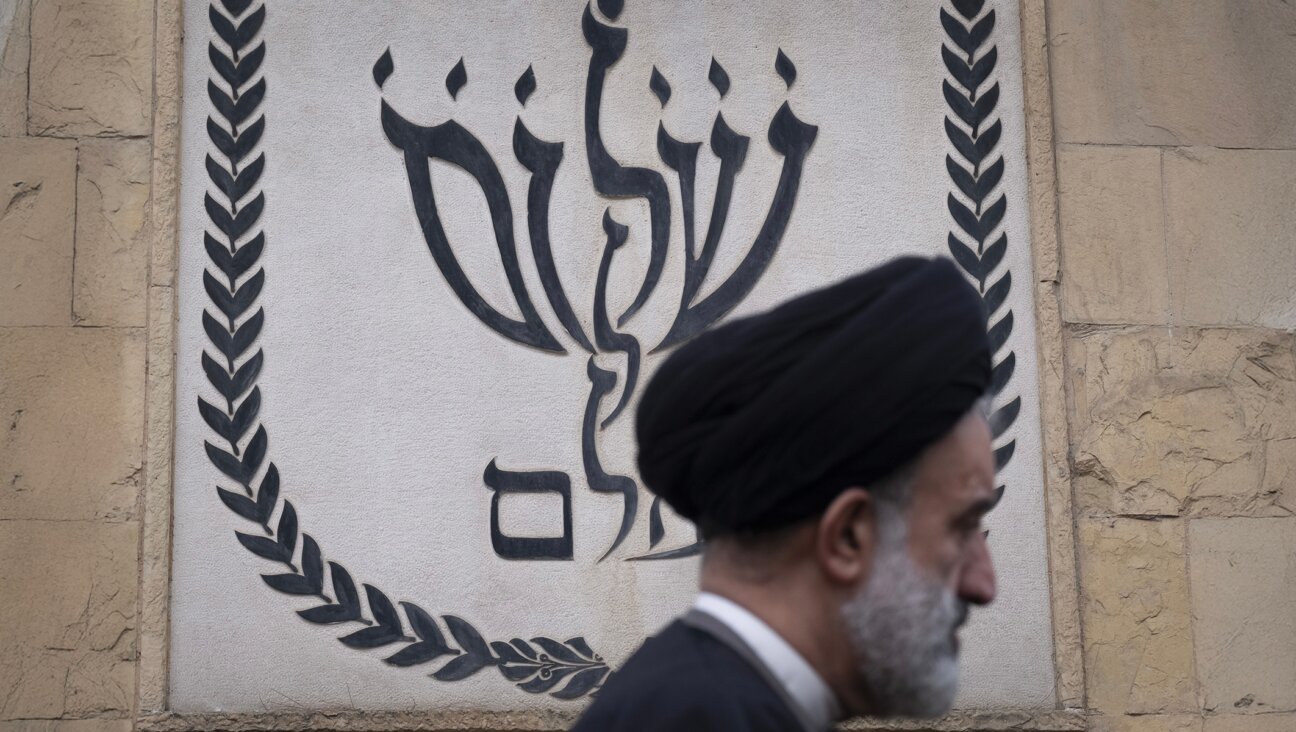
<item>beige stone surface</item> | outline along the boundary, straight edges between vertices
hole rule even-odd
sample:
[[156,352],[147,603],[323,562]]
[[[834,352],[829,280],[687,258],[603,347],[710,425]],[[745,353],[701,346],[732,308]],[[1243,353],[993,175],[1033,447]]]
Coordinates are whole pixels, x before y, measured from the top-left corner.
[[1090,720],[1089,732],[1203,732],[1203,719],[1198,715],[1099,715]]
[[144,326],[146,319],[148,249],[150,242],[146,225],[150,199],[150,146],[148,140],[114,139],[83,140],[78,149],[78,172],[73,318],[77,325],[116,326]]
[[0,732],[127,732],[133,727],[130,719],[115,719],[93,718],[77,720],[40,720],[0,721]]
[[140,710],[146,713],[162,711],[165,707],[168,604],[170,595],[172,482],[174,387],[174,294],[171,288],[154,287],[150,289],[148,344],[146,455],[141,511],[142,551],[140,570],[140,661],[138,669]]
[[153,3],[116,0],[32,0],[30,83],[28,130],[30,134],[59,136],[144,135],[149,133],[152,101],[152,70]]
[[0,325],[68,325],[70,321],[76,169],[76,147],[72,141],[25,139],[0,139],[0,263]]
[[1176,324],[1244,324],[1289,329],[1296,328],[1296,241],[1296,151],[1261,151],[1196,148],[1167,150],[1165,164],[1166,216],[1172,295]]
[[1116,324],[1159,324],[1169,322],[1170,308],[1161,194],[1161,150],[1152,148],[1064,145],[1057,150],[1060,234],[1064,272],[1062,279],[1063,317],[1069,322]]
[[1205,721],[1204,732],[1291,732],[1296,729],[1296,714],[1278,713],[1274,714],[1222,714],[1206,717]]
[[1198,674],[1207,710],[1247,713],[1296,710],[1296,518],[1267,519],[1237,518],[1192,521],[1188,538],[1193,617]]
[[1296,146],[1296,96],[1288,92],[1296,87],[1296,7],[1282,0],[1062,0],[1048,3],[1049,38],[1057,134],[1060,142],[1172,145],[1197,144],[1230,147],[1282,148]]
[[0,595],[0,653],[0,691],[0,719],[80,717],[129,713],[134,689],[137,533],[134,523],[107,524],[98,522],[10,520],[0,522],[0,587],[6,588]]
[[152,243],[150,250],[150,285],[172,286],[175,276],[178,221],[177,198],[179,194],[179,150],[181,93],[182,85],[180,66],[183,36],[181,0],[156,0],[155,76],[152,147],[152,182],[153,198],[151,206]]
[[141,479],[144,406],[144,339],[142,330],[70,328],[0,328],[0,425],[0,519],[26,518],[60,520],[83,519],[124,520],[133,517]]
[[24,135],[26,131],[27,97],[27,72],[29,52],[30,0],[9,0],[0,4],[0,137]]
[[1107,715],[1188,712],[1195,709],[1188,584],[1182,520],[1087,519],[1079,522],[1079,544],[1088,700],[1089,708]]
[[1296,506],[1296,487],[1288,479],[1296,468],[1296,371],[1292,334],[1277,331],[1179,328],[1101,329],[1074,329],[1068,339],[1068,361],[1071,372],[1072,457],[1077,505],[1087,515],[1289,515]]

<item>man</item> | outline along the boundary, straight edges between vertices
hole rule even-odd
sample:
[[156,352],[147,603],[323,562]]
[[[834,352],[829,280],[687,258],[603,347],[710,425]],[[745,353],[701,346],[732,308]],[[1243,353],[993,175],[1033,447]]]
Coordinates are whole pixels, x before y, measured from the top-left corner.
[[996,583],[980,519],[997,502],[991,436],[982,408],[990,380],[990,354],[981,299],[949,261],[904,258],[702,335],[667,358],[645,391],[636,422],[641,476],[648,487],[698,526],[707,540],[695,608],[650,639],[607,681],[574,732],[711,730],[820,732],[847,714],[936,716],[950,709],[958,685],[957,632],[971,605],[991,602]]

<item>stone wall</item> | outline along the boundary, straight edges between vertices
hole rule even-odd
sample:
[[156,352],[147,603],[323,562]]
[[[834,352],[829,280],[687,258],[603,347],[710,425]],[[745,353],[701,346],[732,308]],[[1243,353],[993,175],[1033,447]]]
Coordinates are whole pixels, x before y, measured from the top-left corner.
[[1296,10],[1281,2],[1079,0],[1047,4],[1048,40],[1052,77],[1067,394],[1086,677],[1086,703],[1095,730],[1296,730],[1296,444],[1296,366],[1292,331],[1296,324],[1296,66]]
[[151,313],[148,303],[154,90],[154,10],[152,2],[113,0],[2,0],[0,8],[0,320],[0,589],[0,729],[129,730],[135,709],[141,488],[144,484],[147,344]]
[[[1031,103],[1034,232],[1059,240],[1058,257],[1037,262],[1040,293],[1060,302],[1063,338],[1045,364],[1061,373],[1065,404],[1045,405],[1046,433],[1069,435],[1069,451],[1049,460],[1050,485],[1073,506],[1076,569],[1063,566],[1072,553],[1053,547],[1054,574],[1063,581],[1078,569],[1083,668],[1061,668],[1064,705],[1082,710],[1094,731],[1275,732],[1296,725],[1296,360],[1296,258],[1292,258],[1296,190],[1296,9],[1276,0],[1070,0],[1058,3],[1024,0],[1026,32],[1029,72],[1049,81]],[[164,708],[166,552],[140,552],[142,533],[169,529],[169,460],[178,0],[0,0],[0,404],[0,730],[128,730],[145,711]],[[1060,635],[1075,614],[1063,606],[1053,616]]]

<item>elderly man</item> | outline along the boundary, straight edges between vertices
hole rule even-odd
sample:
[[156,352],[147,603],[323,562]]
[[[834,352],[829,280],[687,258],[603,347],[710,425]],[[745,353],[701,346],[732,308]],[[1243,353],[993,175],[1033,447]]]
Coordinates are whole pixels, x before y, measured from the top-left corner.
[[704,334],[668,358],[644,393],[636,424],[641,474],[647,486],[700,528],[706,540],[698,598],[692,610],[650,639],[609,679],[574,731],[821,731],[846,714],[936,716],[950,709],[958,683],[958,632],[971,606],[992,601],[996,583],[980,518],[997,502],[991,436],[982,408],[991,377],[982,300],[948,261],[904,258]]

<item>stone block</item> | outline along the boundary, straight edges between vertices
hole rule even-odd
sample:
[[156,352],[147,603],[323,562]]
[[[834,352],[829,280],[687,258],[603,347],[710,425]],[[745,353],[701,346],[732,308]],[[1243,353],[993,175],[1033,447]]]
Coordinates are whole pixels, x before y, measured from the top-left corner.
[[170,287],[150,287],[149,315],[152,325],[148,330],[147,416],[145,438],[146,461],[140,506],[141,550],[139,602],[139,624],[138,711],[142,714],[164,710],[166,703],[166,662],[168,642],[167,627],[170,594],[174,403],[174,293]]
[[153,3],[112,0],[33,0],[29,75],[28,132],[34,135],[69,136],[136,136],[149,134],[152,104],[153,28]]
[[0,137],[11,137],[24,135],[26,131],[27,99],[27,73],[30,45],[29,31],[30,23],[30,0],[10,0],[0,5]]
[[1262,151],[1195,148],[1166,151],[1165,164],[1167,240],[1170,262],[1170,287],[1176,323],[1192,325],[1240,324],[1289,329],[1296,328],[1296,257],[1291,256],[1296,243],[1296,151]]
[[143,330],[68,328],[0,328],[0,423],[0,520],[20,518],[64,520],[84,519],[125,520],[134,515],[142,469],[145,349]]
[[133,523],[6,521],[0,535],[0,585],[6,589],[0,596],[0,656],[6,660],[0,666],[0,719],[55,718],[129,713],[133,703],[138,532]]
[[129,732],[133,727],[130,719],[92,718],[75,720],[36,720],[0,721],[0,732]]
[[1090,709],[1105,714],[1158,714],[1194,711],[1193,664],[1183,521],[1177,520],[1086,519],[1079,522],[1079,545],[1088,701]]
[[1233,0],[1084,0],[1048,3],[1048,26],[1055,123],[1059,142],[1168,145],[1197,144],[1224,147],[1288,148],[1296,146],[1296,96],[1286,92],[1296,87],[1296,8],[1285,2],[1237,2]]
[[1296,518],[1195,520],[1189,526],[1190,577],[1193,589],[1192,603],[1198,675],[1207,711],[1252,713],[1296,710]]
[[79,146],[73,314],[74,324],[104,326],[144,326],[146,321],[149,238],[146,224],[149,199],[150,146],[147,140],[84,140]]
[[1296,504],[1296,486],[1287,479],[1296,469],[1296,374],[1292,334],[1277,331],[1185,328],[1107,329],[1074,328],[1067,339],[1074,487],[1078,508],[1087,515],[1283,516]]
[[1089,732],[1203,732],[1203,719],[1198,715],[1100,715],[1090,718]]
[[76,171],[76,147],[72,141],[27,139],[0,139],[0,263],[0,325],[70,325]]
[[1170,308],[1161,200],[1161,150],[1153,148],[1085,146],[1068,145],[1057,150],[1063,305],[1063,318],[1069,322],[1120,324],[1159,324],[1169,322]]
[[1251,715],[1237,714],[1223,714],[1205,717],[1205,723],[1204,732],[1291,732],[1296,729],[1296,714],[1276,713],[1278,714],[1255,714]]

